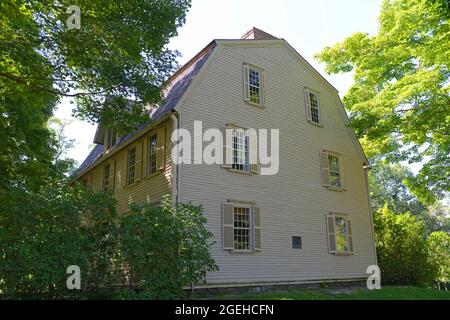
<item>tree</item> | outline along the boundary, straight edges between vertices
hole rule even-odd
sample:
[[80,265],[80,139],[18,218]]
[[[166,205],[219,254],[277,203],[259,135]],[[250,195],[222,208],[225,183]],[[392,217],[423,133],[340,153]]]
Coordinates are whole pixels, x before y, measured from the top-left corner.
[[427,245],[426,230],[423,223],[409,213],[397,214],[389,210],[387,203],[383,208],[378,210],[374,215],[375,240],[377,249],[378,263],[382,273],[382,279],[385,284],[406,285],[429,285],[432,280],[434,280],[435,272],[428,256],[429,253]]
[[413,177],[413,173],[407,168],[399,164],[391,164],[382,159],[377,159],[372,162],[371,169],[369,172],[369,180],[371,196],[372,208],[376,211],[381,208],[387,203],[389,207],[395,212],[404,212],[409,211],[414,215],[419,216],[427,213],[427,207],[420,202],[409,190],[404,183],[406,179]]
[[440,289],[440,283],[447,284],[450,280],[450,236],[448,233],[440,231],[441,232],[434,232],[428,237],[427,241],[429,253],[429,263],[435,267],[435,274],[434,279],[438,282],[438,286]]
[[351,122],[363,144],[364,148],[370,157],[381,154],[393,161],[407,160],[411,163],[425,161],[423,167],[417,176],[407,178],[405,183],[422,202],[431,202],[450,190],[450,124],[449,67],[450,63],[448,42],[450,42],[448,0],[384,0],[381,11],[378,34],[373,36],[363,33],[356,33],[331,47],[327,47],[316,56],[321,62],[325,62],[327,73],[353,72],[354,83],[342,100],[350,114]]
[[[56,99],[62,96],[75,97],[77,104],[74,113],[84,119],[96,122],[100,121],[127,130],[134,128],[137,122],[148,121],[143,104],[156,104],[161,100],[160,87],[174,69],[176,53],[164,48],[170,38],[176,35],[178,27],[184,23],[186,11],[190,6],[190,0],[133,0],[127,1],[101,0],[77,0],[76,4],[80,10],[80,16],[75,16],[74,1],[64,0],[56,2],[49,0],[2,0],[2,11],[0,23],[0,48],[3,58],[0,64],[0,81],[3,86],[19,86],[23,93],[33,95],[46,93]],[[68,29],[73,19],[80,19],[80,28]],[[126,98],[134,98],[137,102],[130,107]]]
[[450,232],[450,218],[448,217],[448,208],[440,202],[437,201],[431,205],[424,204],[413,194],[409,190],[406,184],[407,179],[414,178],[413,173],[406,167],[398,163],[392,164],[382,159],[374,158],[369,173],[369,180],[372,211],[375,212],[382,208],[387,203],[390,209],[395,212],[400,213],[409,212],[420,220],[424,222],[428,234],[437,231],[443,231]]

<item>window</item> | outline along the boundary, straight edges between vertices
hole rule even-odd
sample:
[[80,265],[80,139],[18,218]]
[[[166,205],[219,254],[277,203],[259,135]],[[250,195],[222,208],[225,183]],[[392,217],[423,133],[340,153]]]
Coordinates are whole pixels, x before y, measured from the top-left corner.
[[330,185],[334,187],[340,188],[342,187],[341,180],[340,166],[340,162],[338,157],[330,154],[328,154],[329,169]]
[[127,173],[128,171],[127,183],[130,184],[134,183],[135,179],[136,159],[136,147],[135,147],[128,149],[128,162],[127,164],[128,168]]
[[302,237],[300,236],[292,236],[292,248],[295,249],[302,249]]
[[156,172],[157,164],[157,136],[156,134],[152,136],[151,136],[149,140],[148,149],[148,175],[152,174]]
[[250,171],[249,156],[249,136],[245,134],[245,132],[241,129],[234,129],[232,133],[232,156],[233,160],[232,167],[233,169],[243,171]]
[[351,221],[346,216],[342,215],[335,214],[331,214],[327,216],[328,226],[329,244],[330,252],[335,253],[353,253],[353,240],[351,228]]
[[103,191],[107,192],[109,188],[110,172],[110,165],[109,163],[104,165],[103,185]]
[[117,137],[113,130],[112,129],[108,129],[107,132],[107,139],[106,148],[109,149],[115,146],[117,142]]
[[258,105],[264,105],[264,78],[263,71],[255,67],[247,66],[249,65],[244,65],[244,100],[251,103]]
[[321,124],[320,109],[319,97],[317,93],[315,93],[308,89],[305,89],[306,97],[307,119],[311,122],[317,124]]
[[340,154],[329,151],[324,151],[320,153],[322,174],[322,181],[323,185],[333,190],[344,191],[343,170],[342,157]]
[[250,250],[251,229],[250,208],[248,207],[240,207],[234,206],[234,250]]
[[241,252],[255,252],[261,250],[261,209],[252,204],[242,203],[235,203],[227,202],[222,204],[223,211],[222,218],[222,239],[223,249],[225,250]]

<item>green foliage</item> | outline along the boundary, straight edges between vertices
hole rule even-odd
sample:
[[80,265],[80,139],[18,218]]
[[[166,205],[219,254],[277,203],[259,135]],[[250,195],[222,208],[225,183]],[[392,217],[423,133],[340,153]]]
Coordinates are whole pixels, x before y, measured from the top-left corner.
[[409,212],[420,220],[424,222],[428,233],[440,230],[450,232],[450,217],[447,217],[448,209],[438,201],[431,205],[423,204],[416,196],[411,193],[406,185],[408,179],[413,178],[413,174],[408,168],[397,163],[391,164],[385,160],[379,159],[374,159],[369,172],[369,180],[372,209],[373,212],[377,211],[382,208],[387,203],[389,208],[393,211],[398,213]]
[[[56,2],[48,0],[6,0],[1,2],[0,27],[0,49],[2,53],[2,60],[0,64],[0,82],[5,87],[19,88],[24,95],[39,96],[49,96],[54,99],[64,96],[74,97],[78,103],[74,113],[87,120],[96,121],[102,120],[124,130],[132,129],[137,122],[149,121],[144,114],[143,104],[156,104],[161,100],[160,87],[176,66],[175,59],[177,54],[165,48],[170,38],[177,34],[177,28],[184,23],[186,12],[190,6],[190,0],[165,1],[155,0],[134,0],[117,2],[113,0],[79,0],[74,2],[70,0],[63,0]],[[77,5],[81,11],[81,28],[69,30],[65,24],[71,14],[65,12],[72,5]],[[133,106],[127,105],[126,98],[133,98],[139,102]]]
[[427,160],[425,164],[417,176],[408,178],[406,183],[422,202],[432,202],[450,190],[450,159],[448,155],[450,148],[449,77],[450,73],[449,66],[450,38],[448,0],[387,0],[383,2],[379,22],[379,32],[373,36],[363,33],[357,33],[332,47],[325,48],[317,57],[321,62],[325,62],[327,72],[334,73],[353,71],[354,83],[344,98],[344,103],[351,116],[352,123],[369,157],[381,154],[393,161],[407,160],[411,163]]
[[435,271],[436,273],[435,280],[439,282],[446,283],[450,282],[450,235],[446,232],[440,231],[431,233],[427,240],[428,245],[429,255],[430,264],[436,267]]
[[201,207],[188,204],[178,204],[174,206],[169,198],[165,198],[159,207],[144,204],[131,206],[132,213],[121,220],[121,252],[124,262],[127,267],[127,275],[130,284],[143,289],[138,297],[142,298],[163,299],[180,297],[182,288],[189,285],[194,284],[203,279],[207,271],[215,271],[217,267],[210,255],[209,250],[211,233],[205,227],[206,220]]
[[[182,296],[182,288],[203,279],[207,271],[218,270],[209,252],[211,234],[205,227],[206,220],[200,207],[189,204],[179,204],[174,207],[168,197],[163,201],[162,206],[132,205],[132,213],[127,216],[116,216],[115,200],[105,193],[92,191],[82,186],[53,183],[35,193],[30,193],[23,189],[16,189],[0,201],[0,295],[11,298],[92,298],[150,299],[177,298]],[[69,275],[65,272],[70,265],[78,265],[81,271],[81,290],[69,290],[65,284]],[[126,285],[123,290],[112,290],[113,286]]]
[[[115,215],[115,201],[102,193],[94,193],[80,186],[71,187],[64,184],[53,183],[36,192],[29,192],[25,189],[17,188],[9,192],[8,197],[0,198],[0,292],[9,297],[30,297],[49,298],[76,297],[108,283],[111,278],[111,263],[115,251],[116,227],[112,222]],[[67,268],[71,265],[78,265],[82,271],[82,292],[70,291],[66,288]]]
[[377,248],[378,264],[382,272],[382,281],[386,284],[427,286],[431,285],[433,281],[447,277],[449,259],[448,234],[444,232],[435,232],[427,237],[427,231],[423,222],[419,220],[408,212],[403,214],[396,214],[390,210],[387,204],[374,214],[375,239]]

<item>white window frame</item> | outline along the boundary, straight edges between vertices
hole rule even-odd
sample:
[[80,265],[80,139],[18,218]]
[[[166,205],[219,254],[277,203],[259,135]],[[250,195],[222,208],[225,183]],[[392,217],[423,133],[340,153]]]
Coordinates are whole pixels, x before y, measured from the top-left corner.
[[[137,147],[135,146],[128,149],[127,164],[127,185],[130,185],[136,182],[136,154],[137,150],[136,149]],[[134,161],[132,164],[130,161],[130,155],[132,150],[134,150]],[[130,176],[131,168],[133,171],[133,181],[130,181]]]
[[[148,162],[147,160],[148,166],[148,174],[151,175],[157,172],[157,151],[158,145],[157,147],[158,142],[158,138],[157,134],[152,134],[154,135],[149,136],[148,141]],[[154,145],[152,145],[152,142],[154,142]],[[153,167],[153,163],[154,161],[154,165]]]
[[[254,230],[253,231],[254,226],[253,221],[253,206],[239,203],[237,203],[233,205],[233,252],[254,252],[253,234]],[[248,230],[248,249],[242,249],[236,248],[235,239],[236,236],[235,231],[237,230]],[[249,227],[236,227],[235,222],[236,222],[236,218],[235,217],[236,213],[235,210],[237,209],[248,209],[248,211]]]
[[[265,89],[264,70],[255,66],[248,64],[244,63],[244,100],[248,103],[258,106],[264,106],[265,102]],[[258,76],[258,85],[252,84],[251,79],[250,81],[250,76],[252,72],[256,73]],[[252,101],[251,90],[252,88],[258,92],[259,101]]]
[[[231,144],[232,156],[232,169],[237,171],[246,172],[251,172],[250,155],[250,136],[246,133],[244,129],[234,128],[232,132],[232,140]],[[244,159],[241,159],[243,155]]]
[[[353,241],[353,236],[350,232],[349,225],[349,221],[351,221],[348,217],[347,215],[343,214],[336,213],[332,213],[327,216],[332,218],[333,220],[333,225],[334,233],[329,232],[329,235],[334,235],[334,239],[335,243],[334,242],[335,251],[331,251],[331,253],[342,254],[351,254],[353,253],[352,246],[354,246],[350,243]],[[339,250],[338,245],[338,235],[340,236],[345,236],[347,250]],[[345,233],[338,233],[338,229],[337,226],[336,221],[337,217],[339,219],[343,219],[345,222]]]
[[107,131],[107,135],[106,148],[107,150],[113,148],[117,143],[118,138],[117,136],[111,128],[108,128]]
[[111,164],[109,163],[107,163],[103,165],[103,183],[102,188],[104,192],[105,192],[109,191],[110,185],[110,180],[111,174],[110,176]]
[[[323,126],[321,113],[320,102],[319,94],[317,91],[307,88],[305,88],[305,92],[306,98],[305,96],[306,102],[306,106],[308,109],[307,114],[308,112],[308,122],[319,126]],[[315,97],[317,104],[316,106],[313,105],[311,99],[311,95]],[[313,120],[313,109],[317,114],[318,121]]]
[[[343,189],[342,176],[342,160],[340,155],[335,154],[331,153],[327,153],[328,162],[329,174],[330,187],[333,188]],[[332,184],[332,173],[337,174],[338,174],[339,180],[339,185],[337,186]],[[338,171],[332,169],[331,162],[331,157],[337,159]]]

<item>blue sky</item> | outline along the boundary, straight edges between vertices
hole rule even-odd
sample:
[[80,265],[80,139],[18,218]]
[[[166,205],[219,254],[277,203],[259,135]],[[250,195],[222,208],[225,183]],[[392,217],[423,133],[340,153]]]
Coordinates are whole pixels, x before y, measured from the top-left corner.
[[[262,0],[193,0],[191,9],[187,15],[185,26],[179,29],[179,35],[170,42],[169,48],[178,50],[182,55],[178,61],[182,65],[213,39],[238,38],[252,27],[256,27],[276,36],[285,39],[335,87],[339,90],[341,96],[345,94],[352,82],[351,74],[330,76],[325,73],[323,66],[313,59],[314,54],[356,32],[366,32],[374,35],[377,31],[377,20],[382,0],[280,0],[276,1]],[[68,138],[75,139],[75,147],[66,154],[81,163],[90,151],[95,130],[95,126],[72,118],[72,123],[67,127],[66,134]],[[64,119],[71,119],[71,106],[68,99],[63,99],[54,116]]]

